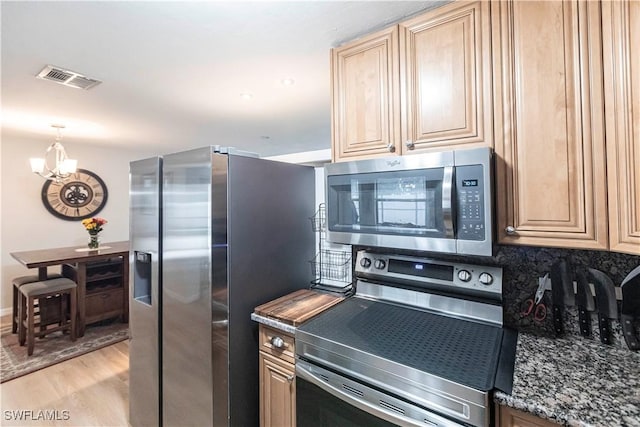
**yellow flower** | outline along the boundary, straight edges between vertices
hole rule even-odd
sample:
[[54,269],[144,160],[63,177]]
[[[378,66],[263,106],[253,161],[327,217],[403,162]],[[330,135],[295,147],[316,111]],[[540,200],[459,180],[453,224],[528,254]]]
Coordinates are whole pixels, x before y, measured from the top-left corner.
[[89,218],[82,220],[82,223],[84,227],[87,231],[92,232],[98,233],[98,232],[102,231],[102,225],[106,224],[107,222],[105,219],[97,217],[92,217],[94,218]]

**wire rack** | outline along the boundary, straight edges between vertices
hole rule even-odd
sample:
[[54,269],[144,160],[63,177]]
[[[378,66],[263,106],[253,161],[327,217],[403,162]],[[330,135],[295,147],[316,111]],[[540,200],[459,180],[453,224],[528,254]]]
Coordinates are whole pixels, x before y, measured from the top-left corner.
[[323,249],[322,248],[310,262],[312,274],[319,279],[326,279],[336,281],[342,281],[347,282],[351,266],[351,256],[349,252]]
[[313,231],[318,234],[318,250],[314,258],[309,261],[313,277],[312,288],[317,288],[334,292],[347,293],[352,290],[351,279],[351,251],[338,250],[325,248],[326,244],[326,208],[324,203],[321,203],[313,217],[310,218]]
[[313,232],[320,233],[324,233],[326,230],[326,208],[324,203],[321,203],[318,208],[313,217],[308,218],[311,220]]

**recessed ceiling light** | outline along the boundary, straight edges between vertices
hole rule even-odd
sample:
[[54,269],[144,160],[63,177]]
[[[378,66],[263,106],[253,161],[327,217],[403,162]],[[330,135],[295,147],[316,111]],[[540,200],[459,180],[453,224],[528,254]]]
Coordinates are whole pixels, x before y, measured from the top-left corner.
[[254,95],[252,93],[248,92],[243,92],[239,94],[243,99],[248,100],[252,99]]
[[283,86],[290,86],[294,85],[295,82],[294,79],[290,78],[286,78],[280,81]]

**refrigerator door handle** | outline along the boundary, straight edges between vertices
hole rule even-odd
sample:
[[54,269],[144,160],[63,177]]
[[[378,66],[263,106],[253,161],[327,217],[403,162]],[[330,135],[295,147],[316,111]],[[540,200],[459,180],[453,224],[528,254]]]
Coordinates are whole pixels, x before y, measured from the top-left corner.
[[224,319],[226,320],[211,321],[213,322],[211,323],[213,327],[227,327],[229,323],[228,319]]

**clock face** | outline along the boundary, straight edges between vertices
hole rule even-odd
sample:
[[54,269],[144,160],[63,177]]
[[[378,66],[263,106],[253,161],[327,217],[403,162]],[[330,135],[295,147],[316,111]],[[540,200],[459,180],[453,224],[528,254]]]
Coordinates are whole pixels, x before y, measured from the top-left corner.
[[94,173],[84,169],[77,169],[77,171],[61,182],[47,181],[42,188],[42,200],[44,205],[50,213],[59,218],[72,221],[76,220],[80,220],[92,217],[101,211],[107,202],[108,194],[107,188],[103,180]]

